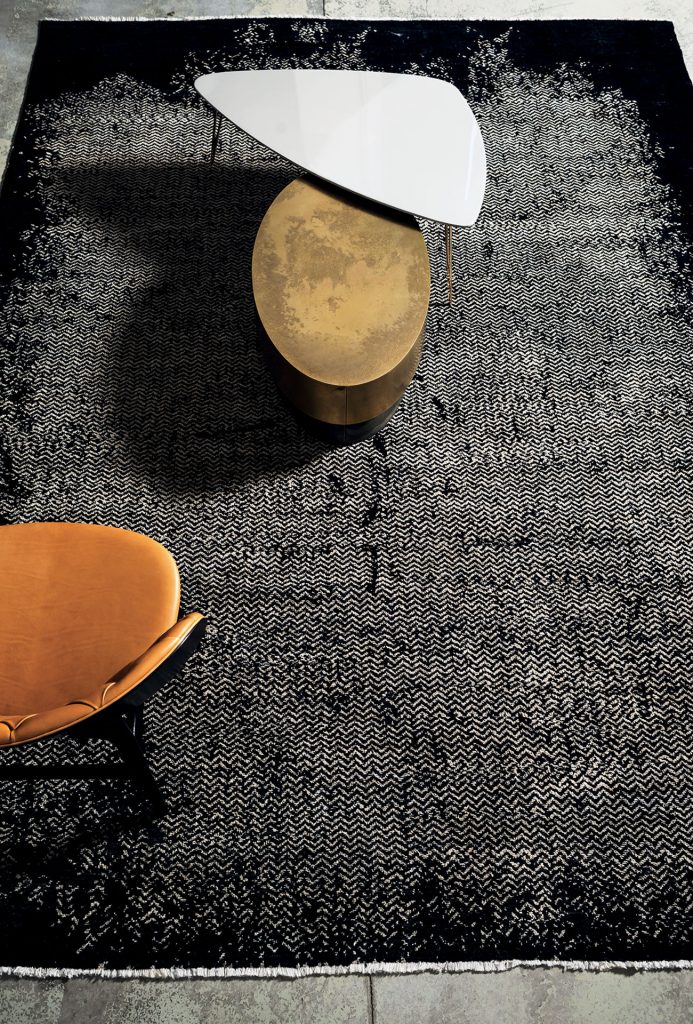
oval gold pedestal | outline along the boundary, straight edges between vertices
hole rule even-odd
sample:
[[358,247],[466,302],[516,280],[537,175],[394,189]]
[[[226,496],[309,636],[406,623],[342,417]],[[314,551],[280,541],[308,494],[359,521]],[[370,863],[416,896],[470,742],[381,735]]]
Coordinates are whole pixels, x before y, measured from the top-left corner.
[[291,182],[273,201],[259,228],[253,252],[252,278],[255,303],[264,332],[268,358],[280,390],[305,418],[333,441],[345,443],[372,435],[390,417],[417,368],[430,293],[430,268],[424,239],[413,217],[401,215],[313,179],[303,178]]

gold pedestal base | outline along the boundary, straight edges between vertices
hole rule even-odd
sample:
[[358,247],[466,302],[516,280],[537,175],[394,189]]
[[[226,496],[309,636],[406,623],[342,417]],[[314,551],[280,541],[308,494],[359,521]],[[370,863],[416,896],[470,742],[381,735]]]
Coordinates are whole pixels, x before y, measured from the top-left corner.
[[[264,217],[255,242],[252,266],[253,294],[266,341],[268,360],[281,391],[298,410],[313,421],[331,426],[362,428],[392,412],[414,374],[419,358],[430,293],[430,269],[425,242],[414,219],[350,195],[324,183],[306,178],[294,181],[277,196]],[[361,429],[350,431],[359,440]]]

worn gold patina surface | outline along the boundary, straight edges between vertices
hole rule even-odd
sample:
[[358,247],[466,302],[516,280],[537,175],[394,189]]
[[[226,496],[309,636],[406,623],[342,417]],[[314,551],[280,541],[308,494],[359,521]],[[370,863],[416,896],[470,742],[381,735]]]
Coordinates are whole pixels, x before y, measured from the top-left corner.
[[[416,368],[430,294],[430,271],[425,241],[413,218],[396,214],[311,179],[299,179],[288,185],[272,203],[259,229],[254,248],[252,272],[255,301],[265,332],[280,358],[274,362],[280,386],[313,416],[335,388],[332,405],[338,410],[348,402],[344,390],[361,399],[361,410],[347,419],[380,413],[399,398]],[[318,408],[307,409],[304,395],[314,389]]]

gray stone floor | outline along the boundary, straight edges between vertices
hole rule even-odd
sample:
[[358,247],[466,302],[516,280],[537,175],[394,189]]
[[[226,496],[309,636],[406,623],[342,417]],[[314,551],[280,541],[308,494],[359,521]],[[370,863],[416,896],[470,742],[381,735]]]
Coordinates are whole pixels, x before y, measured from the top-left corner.
[[[419,975],[365,978],[356,976],[294,980],[142,981],[42,981],[7,979],[0,981],[0,1024],[82,1024],[99,1021],[108,1024],[317,1024],[613,1024],[688,1024],[693,1021],[693,972],[649,972],[642,974],[570,973],[555,969],[516,970],[502,974]],[[693,75],[693,2],[689,0],[109,0],[0,0],[0,167],[4,166],[30,63],[39,17],[128,16],[324,15],[328,17],[585,18],[651,18],[673,20],[689,70]]]
[[426,1024],[689,1024],[693,1019],[693,972],[651,972],[646,974],[566,973],[559,970],[517,970],[501,974],[413,975],[398,977],[346,977],[282,980],[95,981],[87,980],[56,981],[8,980],[0,981],[0,1023],[5,1024],[154,1024]]

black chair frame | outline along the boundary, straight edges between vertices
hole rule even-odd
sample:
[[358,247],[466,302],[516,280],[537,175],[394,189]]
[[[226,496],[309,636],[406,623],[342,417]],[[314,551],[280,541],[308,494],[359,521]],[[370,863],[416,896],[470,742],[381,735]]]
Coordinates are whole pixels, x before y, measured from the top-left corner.
[[64,732],[82,743],[95,739],[108,741],[115,747],[121,758],[121,763],[98,765],[68,766],[64,765],[48,766],[17,765],[0,767],[0,781],[19,780],[60,779],[133,778],[147,797],[156,816],[164,815],[167,809],[163,794],[146,758],[143,742],[145,702],[173,678],[199,646],[205,631],[206,620],[202,619],[193,628],[172,654],[131,691],[107,707],[57,733],[30,742],[45,742]]

